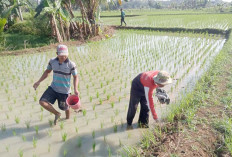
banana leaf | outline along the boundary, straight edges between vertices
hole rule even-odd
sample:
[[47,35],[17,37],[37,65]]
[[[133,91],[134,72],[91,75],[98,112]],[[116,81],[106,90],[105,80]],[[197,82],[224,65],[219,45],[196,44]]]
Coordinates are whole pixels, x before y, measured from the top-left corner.
[[5,24],[7,23],[7,20],[4,18],[0,18],[0,34],[3,32]]

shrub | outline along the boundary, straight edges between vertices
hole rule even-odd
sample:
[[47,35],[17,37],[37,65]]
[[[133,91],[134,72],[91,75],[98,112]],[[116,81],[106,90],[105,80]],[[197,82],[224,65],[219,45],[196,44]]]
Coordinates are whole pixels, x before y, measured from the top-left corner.
[[24,22],[20,22],[15,24],[8,29],[8,32],[10,33],[14,33],[29,34],[34,35],[38,34],[38,30],[34,27],[32,22],[31,21],[28,21]]

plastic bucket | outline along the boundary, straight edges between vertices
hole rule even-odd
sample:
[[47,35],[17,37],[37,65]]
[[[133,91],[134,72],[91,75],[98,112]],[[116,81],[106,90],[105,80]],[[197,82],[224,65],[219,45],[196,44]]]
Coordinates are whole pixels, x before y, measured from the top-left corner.
[[70,95],[66,100],[67,105],[71,107],[73,109],[79,109],[81,105],[79,97],[76,95]]

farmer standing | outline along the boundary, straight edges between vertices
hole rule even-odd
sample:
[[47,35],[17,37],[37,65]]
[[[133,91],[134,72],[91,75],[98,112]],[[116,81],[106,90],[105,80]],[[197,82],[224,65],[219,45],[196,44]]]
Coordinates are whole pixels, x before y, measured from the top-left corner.
[[123,21],[126,27],[125,17],[125,13],[122,8],[120,9],[121,13],[121,26],[122,26]]
[[140,74],[133,79],[131,89],[129,106],[127,116],[127,123],[129,128],[132,124],[132,122],[136,112],[139,101],[141,105],[141,106],[139,118],[138,123],[140,127],[148,127],[149,119],[149,110],[151,110],[153,117],[156,122],[158,122],[158,117],[155,110],[152,96],[154,89],[158,87],[160,88],[172,82],[172,80],[167,72],[163,71],[147,71],[149,72],[144,72]]
[[51,104],[54,104],[56,100],[58,101],[58,105],[61,110],[65,111],[66,117],[66,119],[69,119],[70,115],[70,111],[68,105],[66,104],[66,100],[69,95],[70,95],[71,91],[70,89],[71,75],[73,76],[74,94],[78,96],[78,80],[76,67],[75,63],[69,60],[68,55],[68,49],[66,45],[58,45],[56,55],[57,53],[57,57],[55,58],[50,59],[47,68],[44,72],[41,77],[33,86],[36,89],[44,79],[46,79],[51,71],[53,71],[53,80],[51,84],[43,94],[39,102],[41,106],[47,110],[55,115],[54,125],[55,124],[56,125],[57,120],[61,117],[61,113],[56,110],[55,109]]

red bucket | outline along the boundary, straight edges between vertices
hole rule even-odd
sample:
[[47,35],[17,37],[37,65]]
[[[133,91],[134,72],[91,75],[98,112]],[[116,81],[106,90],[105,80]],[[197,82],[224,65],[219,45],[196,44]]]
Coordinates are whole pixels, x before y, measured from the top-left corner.
[[73,109],[79,109],[81,105],[79,97],[76,95],[70,95],[66,100],[67,105],[71,107]]

